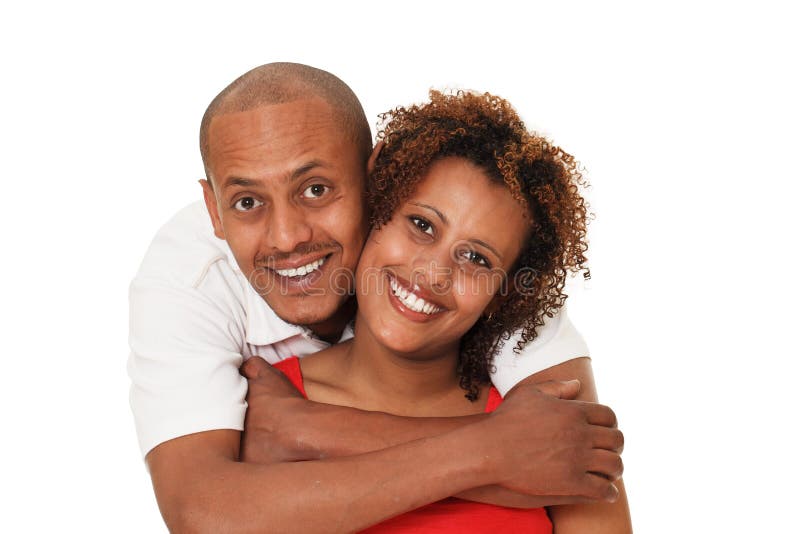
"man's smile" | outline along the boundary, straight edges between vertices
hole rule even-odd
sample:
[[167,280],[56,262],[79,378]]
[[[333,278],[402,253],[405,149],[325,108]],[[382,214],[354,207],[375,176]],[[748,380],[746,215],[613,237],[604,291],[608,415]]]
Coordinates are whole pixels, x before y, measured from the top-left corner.
[[330,256],[331,254],[325,256],[301,265],[298,267],[292,267],[288,266],[281,268],[273,267],[272,270],[281,276],[294,278],[295,277],[301,277],[311,273],[313,271],[320,268]]

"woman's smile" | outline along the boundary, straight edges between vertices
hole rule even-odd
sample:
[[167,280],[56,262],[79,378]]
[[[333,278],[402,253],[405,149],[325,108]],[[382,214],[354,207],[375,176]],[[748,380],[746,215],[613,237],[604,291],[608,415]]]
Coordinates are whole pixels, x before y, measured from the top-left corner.
[[447,310],[441,303],[436,301],[432,294],[419,286],[390,273],[387,274],[389,289],[387,295],[393,307],[402,315],[410,320],[417,322],[424,322],[435,319]]

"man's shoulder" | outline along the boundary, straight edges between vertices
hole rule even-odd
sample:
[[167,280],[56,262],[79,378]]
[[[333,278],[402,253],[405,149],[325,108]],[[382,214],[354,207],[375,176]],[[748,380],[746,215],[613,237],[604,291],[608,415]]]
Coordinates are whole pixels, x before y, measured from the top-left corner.
[[209,274],[218,270],[233,271],[233,262],[227,242],[214,236],[212,224],[202,200],[187,206],[179,211],[159,229],[146,252],[135,279],[140,280],[154,279],[170,285],[190,287],[198,287]]

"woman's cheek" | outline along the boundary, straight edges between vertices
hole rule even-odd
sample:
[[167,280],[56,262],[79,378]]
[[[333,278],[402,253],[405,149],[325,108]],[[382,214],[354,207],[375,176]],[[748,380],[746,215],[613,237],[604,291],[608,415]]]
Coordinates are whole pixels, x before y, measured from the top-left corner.
[[404,264],[413,254],[407,234],[397,227],[397,225],[390,221],[390,222],[379,230],[373,230],[368,242],[369,252],[375,260],[379,262],[380,266]]
[[482,271],[478,272],[466,273],[462,269],[459,276],[455,276],[455,284],[454,288],[455,292],[462,304],[459,308],[472,310],[473,314],[480,315],[489,304],[496,293],[495,282],[494,278],[488,273]]

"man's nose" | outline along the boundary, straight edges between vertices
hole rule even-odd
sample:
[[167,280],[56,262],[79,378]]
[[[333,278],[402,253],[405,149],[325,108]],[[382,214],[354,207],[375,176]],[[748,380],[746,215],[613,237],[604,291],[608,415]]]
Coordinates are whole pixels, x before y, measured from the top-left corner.
[[291,205],[275,206],[269,219],[267,232],[268,246],[282,252],[289,253],[295,250],[300,244],[309,242],[312,237],[312,231],[306,213],[301,208]]

